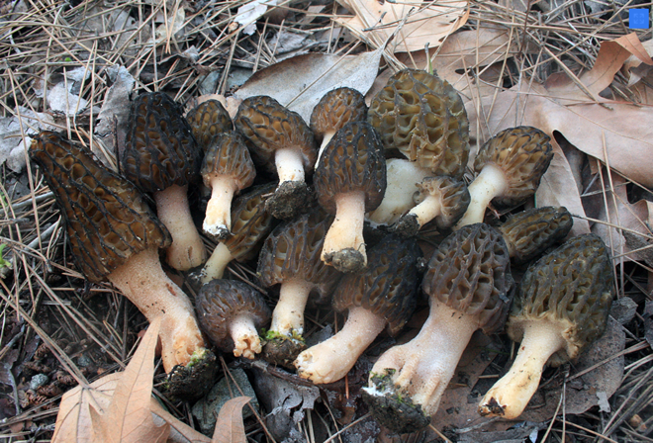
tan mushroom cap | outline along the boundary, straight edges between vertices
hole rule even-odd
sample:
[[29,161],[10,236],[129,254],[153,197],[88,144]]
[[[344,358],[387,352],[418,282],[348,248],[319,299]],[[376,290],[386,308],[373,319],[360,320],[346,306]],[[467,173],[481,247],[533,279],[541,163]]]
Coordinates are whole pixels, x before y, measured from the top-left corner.
[[461,98],[450,84],[436,76],[421,70],[405,69],[392,76],[385,87],[373,98],[368,113],[368,120],[379,133],[386,150],[398,150],[408,159],[416,162],[420,167],[430,170],[435,175],[462,176],[468,160],[469,150],[469,132],[467,115]]
[[210,145],[212,140],[221,133],[233,130],[233,125],[229,114],[218,100],[207,100],[189,111],[186,118],[192,130],[192,132],[197,142],[205,152]]
[[520,287],[520,293],[515,299],[507,325],[507,332],[513,341],[520,342],[523,334],[522,323],[531,320],[544,320],[564,326],[565,347],[550,357],[548,365],[557,366],[578,356],[581,351],[600,336],[604,331],[611,303],[614,296],[613,269],[606,245],[596,234],[586,234],[571,238],[558,248],[531,265],[523,277]]
[[429,262],[427,271],[424,276],[422,285],[423,291],[433,299],[432,303],[437,301],[456,311],[472,316],[478,316],[479,327],[487,334],[502,328],[508,312],[514,288],[514,281],[510,272],[509,255],[501,235],[498,231],[486,224],[478,223],[465,226],[449,236],[438,246]]
[[534,194],[540,183],[541,178],[547,169],[554,154],[550,142],[550,137],[539,129],[527,126],[520,126],[501,131],[486,142],[480,149],[474,160],[474,170],[478,175],[486,165],[491,164],[501,170],[504,175],[508,188],[503,195],[494,198],[493,202],[500,205],[507,206],[519,204],[525,199]]
[[121,156],[121,170],[127,179],[135,183],[141,190],[152,193],[163,190],[173,185],[184,186],[197,180],[201,162],[201,151],[194,138],[189,123],[182,117],[183,109],[164,92],[143,93],[133,101],[124,151]]
[[363,95],[358,91],[354,89],[346,87],[342,87],[330,91],[323,96],[313,110],[310,121],[310,126],[315,136],[320,140],[327,132],[335,132],[342,128],[345,124],[355,121],[362,121],[366,120],[367,114],[367,106]]
[[573,220],[571,215],[565,207],[549,207],[533,208],[510,215],[504,223],[497,227],[503,236],[513,263],[518,264],[528,263],[554,244],[562,240],[567,236],[573,225]]
[[128,181],[97,163],[90,151],[76,144],[72,144],[57,133],[44,131],[35,137],[29,152],[30,156],[43,170],[46,181],[53,192],[64,219],[72,254],[78,267],[89,280],[95,282],[103,281],[107,275],[123,264],[133,255],[152,247],[167,248],[172,241],[167,230],[148,206],[142,194]]
[[222,175],[226,175],[232,177],[237,184],[238,191],[246,188],[252,184],[256,176],[256,171],[249,152],[242,137],[234,131],[229,131],[220,133],[213,137],[209,138],[206,153],[202,164],[201,173],[204,183],[207,187],[212,187],[211,180],[211,176]]

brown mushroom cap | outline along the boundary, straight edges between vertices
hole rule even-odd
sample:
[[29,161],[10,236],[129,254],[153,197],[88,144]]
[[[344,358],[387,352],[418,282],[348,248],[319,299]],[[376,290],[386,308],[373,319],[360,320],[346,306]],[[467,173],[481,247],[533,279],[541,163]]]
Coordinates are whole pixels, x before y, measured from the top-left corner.
[[208,187],[212,187],[211,181],[211,177],[217,175],[227,175],[233,178],[237,184],[239,190],[246,188],[252,184],[256,175],[256,171],[248,150],[240,134],[233,131],[219,133],[215,136],[210,138],[207,147],[205,156],[202,164],[201,173],[204,183]]
[[166,94],[161,92],[140,94],[134,101],[132,105],[124,152],[121,157],[121,170],[127,179],[133,182],[144,192],[154,192],[163,190],[173,185],[184,186],[197,180],[201,162],[201,151],[193,137],[190,126],[183,117],[183,109]]
[[334,198],[336,194],[354,191],[363,191],[365,195],[365,212],[373,211],[381,203],[386,186],[386,168],[382,145],[377,134],[373,128],[365,122],[351,122],[338,131],[325,150],[316,168],[314,179],[314,185],[318,200],[322,207],[331,213],[337,212]]
[[231,353],[234,349],[234,342],[230,333],[230,323],[239,317],[244,316],[251,320],[257,331],[264,327],[270,319],[271,312],[262,295],[250,285],[241,281],[222,279],[217,279],[203,285],[196,298],[196,310],[201,327],[214,345],[224,352]]
[[514,264],[528,263],[551,246],[565,238],[571,229],[573,224],[572,215],[563,207],[541,207],[523,211],[510,215],[504,223],[497,227],[502,234]]
[[323,96],[313,110],[310,121],[310,126],[317,139],[321,140],[326,133],[331,132],[336,132],[349,122],[366,120],[367,114],[367,108],[364,97],[359,91],[346,87],[342,87],[330,91]]
[[388,333],[394,335],[398,333],[408,320],[415,308],[417,300],[417,282],[418,274],[416,264],[421,255],[420,249],[413,239],[403,239],[394,235],[387,235],[377,244],[368,251],[368,264],[365,270],[356,274],[346,274],[338,285],[334,293],[333,306],[338,311],[343,311],[352,307],[361,307],[387,320]]
[[480,149],[474,160],[474,170],[478,175],[486,164],[493,164],[501,170],[506,178],[508,187],[507,191],[501,196],[496,197],[493,202],[499,205],[508,206],[519,204],[534,193],[538,187],[542,176],[547,169],[554,154],[550,142],[550,137],[542,131],[536,128],[527,126],[522,126],[503,130],[487,141]]
[[468,315],[475,315],[479,317],[479,327],[486,333],[490,333],[501,328],[508,312],[514,287],[514,282],[510,272],[508,251],[500,233],[488,225],[480,223],[465,226],[449,236],[435,249],[422,282],[423,291],[436,301],[445,304],[450,308]]
[[75,262],[85,276],[92,282],[99,282],[135,254],[151,247],[164,248],[170,245],[171,239],[167,230],[148,206],[142,194],[128,181],[97,163],[91,152],[80,146],[70,143],[57,133],[44,131],[35,137],[29,152],[31,159],[39,165],[62,213]]
[[386,150],[397,149],[411,161],[416,161],[420,167],[431,170],[434,175],[462,176],[467,163],[469,152],[469,134],[467,114],[461,98],[450,84],[436,76],[421,70],[405,69],[392,76],[385,87],[373,98],[368,113],[368,120],[379,133]]
[[217,100],[207,100],[189,111],[186,117],[195,138],[202,150],[206,151],[211,144],[211,142],[218,134],[232,130],[233,126],[230,116],[221,103]]
[[599,236],[587,234],[571,238],[558,248],[531,265],[523,277],[520,287],[520,293],[515,299],[507,325],[507,334],[516,342],[521,342],[523,331],[520,323],[529,320],[542,319],[564,325],[565,348],[553,355],[548,364],[555,366],[574,358],[589,344],[598,338],[604,331],[612,299],[614,295],[613,268],[606,246]]

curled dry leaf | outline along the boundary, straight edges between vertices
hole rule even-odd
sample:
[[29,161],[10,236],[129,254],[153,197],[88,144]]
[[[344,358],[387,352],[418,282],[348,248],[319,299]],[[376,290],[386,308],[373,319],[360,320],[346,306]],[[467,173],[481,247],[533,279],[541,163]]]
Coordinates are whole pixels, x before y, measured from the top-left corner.
[[244,428],[242,410],[243,406],[250,402],[250,397],[244,396],[240,396],[231,399],[224,404],[220,411],[217,421],[213,436],[212,443],[247,443],[247,440]]
[[343,6],[353,13],[354,17],[336,17],[335,21],[349,30],[365,42],[370,42],[376,47],[382,46],[393,33],[400,27],[398,34],[391,43],[391,52],[409,52],[424,49],[427,44],[431,48],[436,47],[442,43],[443,38],[455,31],[466,23],[469,15],[468,1],[445,1],[441,0],[426,2],[404,2],[368,0],[338,0]]

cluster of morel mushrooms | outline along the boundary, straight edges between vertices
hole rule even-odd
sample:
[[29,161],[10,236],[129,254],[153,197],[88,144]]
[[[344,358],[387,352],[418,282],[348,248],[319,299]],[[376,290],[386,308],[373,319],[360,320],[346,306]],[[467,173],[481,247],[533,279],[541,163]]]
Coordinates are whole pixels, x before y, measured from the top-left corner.
[[[480,401],[479,413],[514,418],[521,414],[538,386],[543,367],[571,360],[603,333],[613,292],[612,266],[604,243],[592,234],[565,239],[573,223],[567,209],[547,207],[521,211],[491,224],[484,223],[487,206],[517,208],[533,195],[553,155],[548,136],[537,128],[523,126],[502,130],[481,146],[474,160],[474,180],[467,185],[463,178],[469,155],[468,119],[460,96],[447,82],[422,70],[404,70],[395,74],[367,107],[360,92],[345,88],[332,90],[317,104],[308,126],[301,117],[265,95],[244,99],[233,122],[219,101],[205,101],[183,117],[183,108],[163,93],[143,93],[134,100],[124,149],[119,156],[119,173],[106,169],[84,148],[52,132],[41,132],[29,150],[55,196],[66,223],[71,252],[78,267],[92,283],[107,280],[130,299],[150,321],[161,316],[161,356],[166,373],[195,380],[177,391],[191,396],[204,389],[195,370],[212,372],[196,362],[216,359],[208,347],[249,359],[261,357],[319,385],[341,380],[380,333],[398,334],[424,294],[429,300],[429,315],[416,338],[386,350],[373,365],[363,397],[376,420],[396,432],[412,432],[428,424],[472,334],[479,329],[488,334],[504,328],[512,340],[521,343],[513,366]],[[348,314],[346,322],[333,337],[307,349],[304,338],[304,311],[310,296]],[[272,311],[254,286],[222,276],[229,262],[254,259],[262,288],[280,286],[278,302]],[[201,227],[205,234],[219,242],[213,251],[206,251],[187,200],[188,189],[200,189],[200,178],[211,195]],[[202,284],[193,303],[163,270],[159,260],[180,271],[197,270]],[[424,261],[416,238],[423,227],[440,232],[444,239]],[[517,289],[509,265],[530,265]],[[258,334],[267,327],[265,340]]]

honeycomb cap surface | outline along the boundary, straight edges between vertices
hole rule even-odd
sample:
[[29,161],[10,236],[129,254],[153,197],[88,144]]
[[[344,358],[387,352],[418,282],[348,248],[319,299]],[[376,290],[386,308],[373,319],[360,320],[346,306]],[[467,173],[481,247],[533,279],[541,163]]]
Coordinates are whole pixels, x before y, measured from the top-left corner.
[[202,150],[206,151],[211,144],[211,140],[221,133],[233,130],[232,121],[229,114],[218,100],[207,100],[189,111],[186,118],[191,128],[194,137]]
[[236,131],[220,132],[211,138],[202,163],[201,172],[204,183],[207,187],[211,187],[211,175],[228,175],[233,177],[239,184],[239,189],[246,188],[252,184],[256,176],[256,171],[249,152],[242,137]]
[[342,128],[345,124],[356,121],[365,121],[367,117],[367,106],[363,95],[358,91],[352,88],[342,87],[330,91],[323,96],[313,110],[310,121],[310,126],[316,138],[321,139],[326,132],[334,132]]

